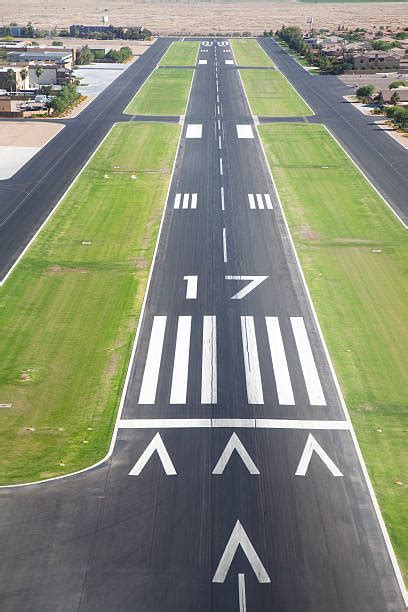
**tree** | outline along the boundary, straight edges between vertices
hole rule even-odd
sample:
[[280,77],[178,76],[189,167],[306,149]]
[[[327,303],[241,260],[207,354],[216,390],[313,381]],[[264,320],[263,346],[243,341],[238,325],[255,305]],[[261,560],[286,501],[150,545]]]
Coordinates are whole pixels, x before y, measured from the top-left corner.
[[94,59],[94,55],[87,45],[85,45],[82,49],[82,50],[77,62],[80,65],[91,64]]
[[359,87],[356,92],[356,95],[358,99],[364,102],[367,102],[372,96],[375,90],[375,89],[374,85],[370,84]]
[[35,73],[37,77],[38,81],[38,84],[40,84],[40,80],[41,76],[43,73],[43,69],[40,65],[36,65],[35,69]]
[[20,73],[21,78],[23,83],[24,93],[26,88],[25,86],[25,82],[27,78],[28,74],[28,70],[25,68],[23,68]]
[[8,69],[6,73],[6,77],[7,89],[11,92],[16,89],[16,74],[14,70],[10,68],[11,69]]
[[397,92],[399,91],[394,91],[390,99],[390,101],[393,105],[397,105],[400,100],[400,94]]

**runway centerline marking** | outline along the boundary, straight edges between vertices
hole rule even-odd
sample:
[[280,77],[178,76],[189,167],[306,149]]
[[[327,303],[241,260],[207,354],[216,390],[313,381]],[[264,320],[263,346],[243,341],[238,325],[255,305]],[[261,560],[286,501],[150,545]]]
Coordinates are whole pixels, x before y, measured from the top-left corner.
[[141,388],[138,403],[141,404],[154,404],[155,400],[163,347],[167,316],[154,316],[149,344]]
[[222,177],[223,173],[223,161],[221,157],[220,156],[219,161],[220,174]]
[[225,209],[224,189],[224,187],[221,187],[220,189],[221,195],[221,210],[224,211]]
[[172,381],[170,399],[170,404],[186,404],[189,363],[190,341],[192,316],[180,316],[178,320],[178,326],[177,330],[175,354],[174,360]]
[[223,249],[223,259],[224,263],[227,263],[228,261],[227,251],[226,234],[226,228],[224,227],[222,231]]

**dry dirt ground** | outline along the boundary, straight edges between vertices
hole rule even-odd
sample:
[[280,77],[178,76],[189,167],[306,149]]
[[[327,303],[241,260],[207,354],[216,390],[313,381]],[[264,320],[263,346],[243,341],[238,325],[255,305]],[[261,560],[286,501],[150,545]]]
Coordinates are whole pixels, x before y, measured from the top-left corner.
[[265,29],[275,29],[283,24],[305,26],[306,18],[312,15],[315,19],[315,27],[335,28],[339,25],[350,27],[380,27],[408,25],[408,4],[398,3],[304,4],[293,2],[284,3],[272,1],[268,3],[246,2],[208,3],[163,3],[157,2],[135,3],[128,0],[107,0],[102,4],[94,0],[74,0],[64,3],[60,0],[27,0],[22,3],[12,3],[8,0],[0,0],[0,13],[4,24],[14,20],[21,25],[31,21],[35,25],[43,27],[65,27],[74,23],[99,24],[105,9],[113,25],[143,25],[159,34],[178,33],[227,33],[249,31],[255,34],[261,33]]
[[56,135],[64,126],[56,123],[34,122],[26,122],[0,121],[0,146],[5,147],[36,147],[40,148]]

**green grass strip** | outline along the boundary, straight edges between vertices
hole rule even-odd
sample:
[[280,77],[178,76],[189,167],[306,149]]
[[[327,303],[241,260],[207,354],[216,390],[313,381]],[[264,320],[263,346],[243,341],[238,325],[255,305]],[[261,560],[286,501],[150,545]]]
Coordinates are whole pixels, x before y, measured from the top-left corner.
[[177,41],[172,43],[168,50],[163,57],[159,65],[166,66],[195,66],[200,45],[200,42],[184,41]]
[[194,73],[194,69],[157,69],[151,75],[124,111],[126,114],[170,116],[172,115],[177,116],[185,113],[190,88]]
[[262,125],[259,130],[324,334],[392,542],[406,578],[408,567],[408,526],[406,518],[408,503],[408,447],[407,442],[408,420],[408,237],[407,232],[325,129],[321,125],[289,124]]
[[298,94],[292,86],[282,75],[278,70],[241,70],[240,72],[244,85],[253,113],[256,115],[276,117],[291,117],[310,116],[314,114]]
[[0,435],[4,452],[0,453],[0,484],[32,481],[69,473],[92,464],[103,457],[108,448],[115,420],[155,245],[180,131],[178,125],[123,123],[114,128],[0,291],[0,403],[11,403],[13,407],[0,410]]
[[252,39],[231,39],[230,42],[233,50],[237,65],[268,67],[274,65],[272,61],[256,40]]

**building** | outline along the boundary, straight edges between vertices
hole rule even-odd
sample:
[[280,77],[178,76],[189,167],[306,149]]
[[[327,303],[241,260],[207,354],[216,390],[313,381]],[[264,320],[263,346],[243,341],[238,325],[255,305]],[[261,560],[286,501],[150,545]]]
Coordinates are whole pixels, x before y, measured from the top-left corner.
[[[34,87],[53,85],[62,85],[67,84],[72,81],[72,77],[73,73],[71,69],[67,69],[65,66],[58,64],[48,62],[44,63],[28,64],[29,81],[30,85]],[[36,70],[41,67],[42,72],[37,76]]]
[[364,71],[377,71],[398,70],[400,66],[400,57],[396,54],[389,52],[371,51],[369,52],[352,54],[349,60],[352,62],[353,70]]
[[50,62],[61,65],[68,69],[72,69],[73,63],[73,55],[71,51],[49,51],[36,49],[32,51],[31,50],[23,52],[17,51],[8,52],[6,56],[6,60],[11,63],[16,63],[45,62]]
[[404,106],[408,106],[408,87],[401,87],[397,89],[387,89],[381,92],[380,93],[380,100],[382,104],[392,104],[391,98],[396,91],[398,93],[399,97],[398,105]]

